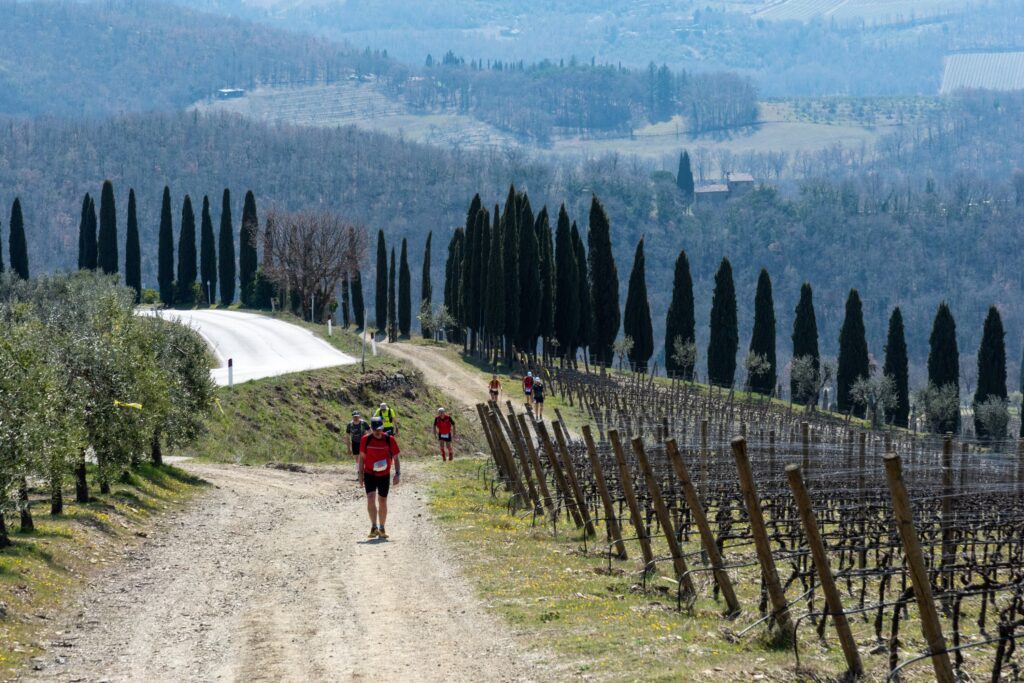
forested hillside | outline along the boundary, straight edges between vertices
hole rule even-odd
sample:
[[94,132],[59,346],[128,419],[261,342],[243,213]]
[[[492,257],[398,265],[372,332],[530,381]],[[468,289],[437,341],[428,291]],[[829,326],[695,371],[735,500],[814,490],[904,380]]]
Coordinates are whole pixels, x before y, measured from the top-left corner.
[[[784,3],[689,0],[622,3],[602,0],[568,3],[449,0],[321,0],[301,4],[271,0],[177,0],[183,4],[331,37],[358,45],[388,46],[394,56],[413,64],[422,64],[428,53],[437,58],[450,49],[467,56],[508,61],[571,58],[641,67],[652,61],[676,68],[725,69],[751,76],[761,91],[772,96],[842,94],[846,95],[933,94],[938,90],[944,52],[972,48],[1019,46],[1024,32],[1024,7],[1015,0],[968,0],[954,4],[918,0],[866,3],[799,3],[808,13],[785,11]],[[855,4],[868,11],[859,17]],[[774,11],[758,12],[774,4]]]
[[335,77],[353,67],[371,68],[380,58],[347,50],[335,44],[234,19],[200,13],[168,4],[140,1],[82,3],[59,0],[28,2],[0,0],[0,112],[10,115],[100,116],[125,112],[178,109],[223,87],[245,87],[257,82]]
[[[739,304],[742,350],[749,335],[755,279],[763,265],[773,277],[782,363],[799,287],[805,279],[814,285],[823,355],[833,354],[847,289],[857,286],[863,298],[870,351],[880,357],[889,308],[902,305],[912,360],[922,362],[935,306],[944,298],[952,303],[964,353],[973,354],[987,305],[994,303],[1002,308],[1009,335],[1011,361],[1019,358],[1018,336],[1024,327],[1024,282],[1017,258],[1024,248],[1024,183],[1015,189],[1003,158],[1019,158],[1022,99],[1001,97],[998,108],[990,99],[973,102],[951,131],[941,126],[912,145],[890,145],[861,183],[837,178],[806,183],[792,199],[766,188],[718,209],[687,214],[682,195],[668,174],[646,174],[643,167],[612,157],[555,165],[516,156],[445,151],[353,129],[322,130],[257,124],[237,117],[187,114],[130,116],[100,123],[10,122],[0,129],[0,204],[8,206],[17,194],[23,202],[33,273],[75,266],[80,205],[84,192],[97,193],[104,177],[113,179],[123,222],[129,186],[137,191],[144,284],[155,284],[156,238],[163,185],[171,186],[176,229],[183,195],[216,197],[229,186],[238,202],[249,188],[255,192],[261,215],[269,208],[329,208],[371,229],[384,228],[391,245],[408,236],[415,283],[426,232],[434,230],[435,291],[441,291],[444,246],[455,226],[463,225],[469,200],[478,191],[488,207],[506,197],[509,181],[528,193],[535,210],[546,204],[552,213],[564,201],[573,220],[586,227],[592,192],[602,199],[611,221],[614,253],[624,274],[640,236],[646,235],[647,273],[658,355],[674,262],[680,248],[688,250],[695,280],[699,342],[704,345],[713,274],[723,255],[733,260]],[[1001,158],[992,177],[966,174],[957,160],[967,150],[977,150],[973,162],[983,171],[986,155]],[[1003,155],[980,143],[981,136],[1002,141]],[[898,159],[918,169],[911,175],[897,175]]]

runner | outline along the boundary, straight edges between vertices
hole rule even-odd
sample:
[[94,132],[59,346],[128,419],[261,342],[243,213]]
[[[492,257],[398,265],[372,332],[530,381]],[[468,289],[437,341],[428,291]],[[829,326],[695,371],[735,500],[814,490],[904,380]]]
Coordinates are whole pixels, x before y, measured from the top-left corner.
[[375,412],[373,417],[380,417],[382,421],[384,431],[391,436],[397,435],[398,431],[398,421],[394,410],[388,407],[387,403],[382,402],[379,407]]
[[372,539],[377,538],[388,539],[385,529],[388,508],[387,499],[391,483],[390,472],[394,467],[394,476],[393,483],[397,486],[400,482],[400,462],[398,457],[400,450],[395,438],[384,431],[382,419],[376,416],[371,419],[371,432],[362,438],[357,464],[357,472],[360,484],[365,490],[367,497],[367,508],[371,523],[371,527],[368,537]]
[[529,405],[532,399],[532,391],[534,383],[533,372],[528,372],[526,377],[523,378],[523,388],[525,396],[526,404]]
[[454,430],[455,423],[452,417],[448,415],[443,407],[439,407],[437,411],[438,414],[434,421],[434,432],[438,439],[442,460],[445,461],[445,445],[446,443],[448,452],[447,461],[453,460],[453,448],[452,443],[455,435]]
[[501,384],[496,374],[494,374],[489,384],[490,401],[495,402],[499,401],[499,393],[501,388]]
[[360,411],[354,410],[352,413],[352,420],[346,426],[346,432],[350,438],[350,454],[356,460],[360,452],[360,444],[364,435],[370,431],[370,425],[362,419]]
[[543,419],[544,397],[544,383],[539,379],[533,384],[533,398],[535,415],[539,419]]

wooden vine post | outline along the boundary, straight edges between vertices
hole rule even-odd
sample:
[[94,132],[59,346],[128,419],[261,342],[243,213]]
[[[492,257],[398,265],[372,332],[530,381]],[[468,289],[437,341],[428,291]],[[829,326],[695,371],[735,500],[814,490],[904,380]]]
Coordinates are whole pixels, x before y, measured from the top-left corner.
[[698,494],[690,477],[675,439],[671,439],[666,442],[666,450],[668,457],[683,488],[686,501],[700,534],[703,549],[707,555],[713,570],[713,574],[728,608],[727,614],[733,616],[740,613],[741,608],[728,574],[723,567],[724,563]]
[[650,497],[670,551],[677,578],[681,583],[684,591],[689,595],[695,595],[695,588],[680,544],[675,535],[673,523],[666,506],[652,468],[644,450],[643,440],[638,437],[632,440],[633,450],[645,479]]
[[556,420],[553,425],[559,451],[568,482],[571,488],[584,523],[585,533],[589,535],[596,535],[596,530],[591,519],[589,510],[572,461],[563,432],[564,425]]
[[610,541],[615,545],[617,557],[624,560],[628,557],[616,515],[614,505],[608,489],[601,464],[589,425],[584,425],[582,431],[588,456],[594,475],[599,494],[601,498],[605,513],[606,527]]
[[556,484],[560,494],[563,498],[577,528],[583,527],[584,523],[572,491],[567,481],[563,470],[554,451],[550,437],[543,422],[535,420],[534,426],[553,472]]
[[742,437],[735,437],[731,443],[739,477],[741,491],[748,514],[751,533],[753,537],[756,551],[773,611],[773,616],[780,629],[782,640],[790,643],[794,635],[794,627],[772,553],[769,539],[764,522],[763,513],[754,482],[747,451],[746,440]]
[[624,454],[618,431],[613,429],[608,432],[609,437],[620,473],[620,479],[631,517],[641,548],[644,563],[647,567],[652,563],[654,558],[647,529],[635,493],[630,470]]
[[796,502],[804,529],[806,538],[823,591],[829,614],[832,618],[846,660],[849,673],[856,678],[863,674],[863,668],[859,653],[842,605],[841,596],[834,579],[805,484],[799,466],[792,464],[784,468]]
[[545,473],[541,464],[529,432],[528,426],[524,415],[520,414],[516,416],[521,432],[523,436],[530,462],[534,470],[538,489],[544,505],[549,515],[554,518],[555,514],[554,501],[547,486]]
[[930,580],[923,558],[920,542],[914,527],[911,508],[903,477],[901,459],[896,453],[889,452],[884,459],[887,479],[893,504],[893,510],[903,545],[913,589],[919,608],[922,633],[928,645],[936,678],[939,683],[953,683],[954,676],[932,592]]

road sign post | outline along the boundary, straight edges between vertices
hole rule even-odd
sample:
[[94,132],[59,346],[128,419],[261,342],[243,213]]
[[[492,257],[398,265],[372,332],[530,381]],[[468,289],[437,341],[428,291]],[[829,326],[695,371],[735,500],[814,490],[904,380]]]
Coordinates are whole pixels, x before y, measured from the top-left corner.
[[233,388],[233,359],[229,357],[228,362],[228,384],[229,388]]

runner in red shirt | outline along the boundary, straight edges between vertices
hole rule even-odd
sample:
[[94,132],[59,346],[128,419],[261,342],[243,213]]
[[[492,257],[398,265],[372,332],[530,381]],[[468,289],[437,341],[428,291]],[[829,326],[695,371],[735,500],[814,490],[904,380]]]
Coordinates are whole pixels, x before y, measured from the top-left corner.
[[394,470],[393,483],[397,486],[400,481],[400,462],[398,457],[400,450],[395,438],[383,431],[383,419],[376,416],[371,419],[371,432],[363,437],[358,454],[357,472],[360,485],[364,487],[367,497],[367,508],[371,523],[369,538],[388,539],[385,529],[388,508],[387,499],[391,482],[390,474],[393,466]]
[[453,460],[453,450],[454,430],[455,424],[453,418],[446,413],[445,409],[442,407],[437,409],[438,414],[434,421],[434,432],[438,439],[442,460],[445,461],[445,446],[447,443],[447,461]]
[[523,389],[525,396],[525,400],[527,405],[531,404],[534,378],[531,370],[523,379]]

